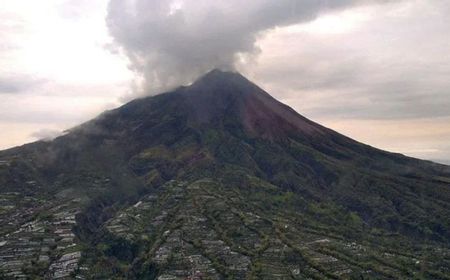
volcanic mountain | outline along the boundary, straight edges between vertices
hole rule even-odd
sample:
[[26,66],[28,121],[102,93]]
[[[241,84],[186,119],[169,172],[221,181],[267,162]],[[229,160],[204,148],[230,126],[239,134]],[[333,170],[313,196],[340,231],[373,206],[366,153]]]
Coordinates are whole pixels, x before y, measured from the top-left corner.
[[[100,279],[380,279],[407,278],[450,279],[450,167],[383,151],[360,143],[307,119],[274,98],[238,73],[213,70],[190,85],[159,95],[135,100],[68,131],[65,135],[48,142],[42,141],[0,152],[0,225],[0,273],[4,277],[30,277]],[[32,253],[18,254],[18,248],[25,248]]]

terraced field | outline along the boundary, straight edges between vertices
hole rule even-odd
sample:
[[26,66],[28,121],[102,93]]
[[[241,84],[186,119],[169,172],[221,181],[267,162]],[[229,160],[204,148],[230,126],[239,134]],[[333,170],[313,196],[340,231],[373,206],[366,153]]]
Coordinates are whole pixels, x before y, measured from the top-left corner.
[[[122,208],[110,219],[103,224],[95,243],[96,247],[91,253],[96,259],[87,257],[83,260],[90,274],[96,272],[98,277],[124,278],[135,277],[141,278],[152,277],[159,279],[401,279],[415,278],[434,279],[448,279],[450,263],[450,249],[431,244],[417,247],[412,239],[410,243],[398,243],[398,237],[385,235],[386,245],[377,244],[380,236],[364,238],[351,238],[340,235],[339,229],[322,226],[314,220],[314,216],[296,211],[288,201],[281,204],[276,201],[266,202],[267,209],[261,208],[260,204],[248,197],[249,193],[265,193],[269,198],[270,186],[244,186],[237,188],[224,187],[220,182],[205,179],[191,183],[172,181],[162,186],[154,193],[144,196],[132,206]],[[103,260],[116,260],[107,265],[107,270],[98,269],[105,265],[96,261],[101,254]],[[246,190],[251,187],[252,192]]]

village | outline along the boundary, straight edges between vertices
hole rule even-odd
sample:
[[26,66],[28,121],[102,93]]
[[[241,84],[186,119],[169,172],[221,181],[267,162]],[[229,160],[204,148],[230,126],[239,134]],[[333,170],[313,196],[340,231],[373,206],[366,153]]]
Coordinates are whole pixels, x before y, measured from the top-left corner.
[[351,278],[356,275],[377,279],[390,279],[406,273],[414,275],[425,265],[445,270],[445,260],[437,256],[450,256],[449,249],[429,247],[430,255],[425,259],[407,252],[386,248],[382,251],[377,251],[368,243],[347,240],[335,233],[302,224],[285,213],[266,214],[262,209],[253,207],[245,197],[234,190],[219,187],[207,180],[190,183],[179,181],[170,181],[128,205],[118,206],[109,219],[99,226],[95,237],[98,241],[94,246],[88,245],[76,236],[77,217],[81,212],[79,200],[66,198],[48,199],[37,196],[24,196],[17,192],[7,192],[0,194],[0,222],[3,226],[0,231],[0,275],[5,279],[29,279],[31,274],[41,279],[89,279],[93,277],[118,279],[127,276],[137,263],[150,264],[149,274],[159,280],[206,279],[222,279],[226,277],[234,279],[313,279],[317,277]]
[[[236,279],[243,279],[252,275],[258,279],[303,279],[320,275],[334,275],[333,277],[348,278],[354,274],[385,278],[389,275],[397,275],[400,267],[382,262],[381,257],[388,258],[394,261],[401,259],[402,262],[410,261],[410,265],[414,267],[417,260],[411,260],[395,253],[380,255],[380,259],[371,254],[368,246],[354,242],[348,242],[312,229],[303,229],[280,217],[271,221],[252,211],[243,212],[233,206],[236,202],[226,200],[217,193],[211,193],[207,184],[201,183],[186,185],[182,182],[172,182],[163,186],[157,194],[148,195],[127,208],[120,211],[111,219],[105,223],[105,229],[116,238],[126,240],[130,244],[141,244],[149,240],[151,262],[160,268],[159,280],[188,279],[221,279],[224,275]],[[359,262],[369,263],[375,259],[379,261],[378,265],[369,266],[355,265]],[[279,238],[273,239],[265,238],[275,230]],[[152,240],[158,240],[152,246]]]
[[2,210],[0,217],[0,224],[3,224],[0,239],[0,272],[5,278],[18,279],[28,279],[30,275],[40,276],[51,279],[64,279],[71,278],[77,269],[81,254],[77,241],[72,229],[76,223],[75,218],[78,211],[74,203],[69,202],[36,200],[30,197],[23,197],[18,193],[2,193],[0,197],[0,206]]

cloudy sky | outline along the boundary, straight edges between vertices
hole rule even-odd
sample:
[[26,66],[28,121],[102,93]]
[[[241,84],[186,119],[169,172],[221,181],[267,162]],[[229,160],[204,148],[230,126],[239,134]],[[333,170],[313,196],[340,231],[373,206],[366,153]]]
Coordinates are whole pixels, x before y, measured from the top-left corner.
[[274,96],[292,107],[305,116],[358,140],[383,149],[450,164],[450,4],[449,0],[255,0],[249,1],[225,0],[42,0],[0,0],[0,124],[0,150],[40,139],[53,137],[61,131],[93,117],[106,109],[115,107],[137,96],[154,94],[181,84],[188,84],[199,75],[213,68],[236,69],[256,82]]

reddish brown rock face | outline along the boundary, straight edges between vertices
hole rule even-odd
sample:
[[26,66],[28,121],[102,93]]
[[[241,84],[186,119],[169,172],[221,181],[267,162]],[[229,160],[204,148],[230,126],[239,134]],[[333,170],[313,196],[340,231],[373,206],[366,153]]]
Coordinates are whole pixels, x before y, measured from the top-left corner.
[[322,134],[324,132],[324,128],[306,119],[287,106],[274,99],[266,93],[257,92],[246,96],[244,105],[241,109],[242,119],[245,129],[252,135],[273,140],[287,137],[290,134],[301,133],[304,135],[313,136]]
[[289,107],[276,100],[263,90],[238,73],[222,72],[219,70],[213,70],[197,81],[193,85],[186,89],[187,102],[193,109],[193,113],[195,120],[204,123],[221,118],[228,115],[234,114],[239,117],[239,121],[245,129],[249,136],[273,140],[280,140],[285,138],[289,135],[301,134],[305,137],[313,137],[326,133],[327,129],[305,118]]

